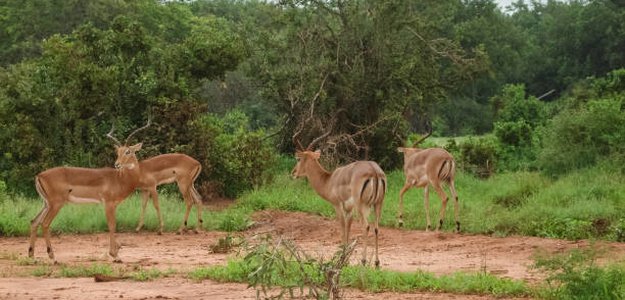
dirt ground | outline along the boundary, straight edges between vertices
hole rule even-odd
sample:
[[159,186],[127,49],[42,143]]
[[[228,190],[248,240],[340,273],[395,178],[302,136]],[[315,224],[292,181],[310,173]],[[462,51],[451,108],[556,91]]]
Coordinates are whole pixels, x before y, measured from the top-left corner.
[[[382,269],[401,271],[414,271],[419,269],[439,274],[447,274],[459,271],[485,271],[499,276],[533,282],[539,281],[544,275],[532,270],[533,256],[537,251],[552,253],[589,246],[587,241],[568,241],[527,237],[509,237],[501,238],[478,235],[427,232],[386,228],[380,228],[380,256]],[[31,276],[34,266],[18,265],[19,258],[27,255],[28,241],[27,237],[9,238],[0,238],[0,299],[121,299],[255,299],[255,291],[244,284],[219,283],[208,280],[198,282],[179,276],[168,277],[146,282],[120,281],[97,283],[91,278],[43,278]],[[129,268],[145,267],[166,270],[173,268],[180,273],[203,266],[224,264],[232,254],[210,254],[210,246],[227,234],[222,232],[203,232],[196,234],[177,235],[173,233],[158,235],[152,232],[137,233],[118,233],[118,239],[122,246],[119,255],[123,261],[122,266]],[[302,213],[265,211],[254,214],[255,225],[249,230],[241,234],[249,238],[255,235],[266,233],[293,239],[302,249],[311,254],[328,257],[337,250],[340,239],[338,226],[335,220]],[[87,235],[62,235],[51,238],[57,259],[60,263],[77,264],[109,261],[106,255],[108,244],[107,233]],[[371,294],[348,289],[345,299],[491,299],[490,297],[433,293],[412,293],[408,294],[386,293]],[[597,243],[605,252],[605,260],[622,260],[625,256],[625,244],[613,243]],[[41,260],[47,259],[44,240],[39,237],[34,255]],[[351,236],[358,236],[362,232],[359,223],[355,221]],[[352,257],[354,265],[361,259],[360,245]]]

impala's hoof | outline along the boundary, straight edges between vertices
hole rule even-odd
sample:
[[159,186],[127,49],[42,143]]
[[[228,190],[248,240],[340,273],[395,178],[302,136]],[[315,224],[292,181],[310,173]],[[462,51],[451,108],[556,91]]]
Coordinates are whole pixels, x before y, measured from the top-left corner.
[[381,261],[377,260],[376,259],[375,264],[376,269],[380,269],[380,262]]
[[398,226],[401,228],[402,228],[404,224],[403,220],[399,220],[398,222]]
[[361,262],[361,263],[364,267],[366,264],[366,259],[362,259]]

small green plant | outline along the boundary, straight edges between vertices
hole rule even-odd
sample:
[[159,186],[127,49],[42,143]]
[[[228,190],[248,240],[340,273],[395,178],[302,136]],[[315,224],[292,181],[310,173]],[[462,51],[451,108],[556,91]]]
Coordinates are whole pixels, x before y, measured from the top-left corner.
[[32,271],[32,275],[38,277],[48,277],[52,275],[53,271],[48,265],[43,265],[36,268]]
[[21,257],[16,259],[18,260],[16,261],[17,265],[22,266],[26,266],[39,265],[43,262],[35,258],[27,257]]
[[156,268],[146,269],[140,267],[134,272],[130,273],[129,278],[135,281],[149,281],[164,277],[170,276],[170,275],[175,273],[175,270],[171,269],[168,270],[164,272]]
[[219,238],[216,244],[210,245],[210,249],[211,253],[227,253],[231,252],[235,248],[241,246],[244,242],[243,237],[236,237],[228,233],[226,236]]
[[113,270],[111,266],[106,264],[96,264],[98,263],[87,266],[65,266],[61,267],[60,272],[60,277],[92,277],[98,275],[105,275],[109,276],[113,274]]

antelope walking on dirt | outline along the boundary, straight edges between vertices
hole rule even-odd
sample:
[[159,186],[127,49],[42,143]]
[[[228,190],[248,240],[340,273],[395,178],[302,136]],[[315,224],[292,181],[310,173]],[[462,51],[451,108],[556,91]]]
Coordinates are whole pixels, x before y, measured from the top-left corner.
[[[117,147],[117,159],[114,164],[115,168],[101,168],[97,169],[69,167],[57,167],[43,171],[35,177],[36,190],[44,201],[44,206],[31,222],[30,241],[28,253],[29,257],[33,257],[38,227],[42,226],[42,233],[45,239],[49,258],[56,262],[50,239],[49,227],[61,208],[68,202],[79,203],[100,203],[104,205],[109,232],[109,254],[116,262],[120,261],[118,257],[119,246],[115,240],[116,220],[116,207],[134,191],[139,185],[141,173],[141,168],[135,153],[140,150],[142,145],[141,143],[132,146],[123,148]],[[133,134],[147,127],[147,125],[134,131]],[[111,137],[112,129],[106,136]]]
[[429,186],[432,185],[442,201],[439,217],[439,222],[437,226],[437,232],[442,226],[448,199],[442,187],[442,183],[447,183],[454,201],[454,214],[456,226],[456,231],[460,232],[460,223],[458,219],[458,197],[454,186],[455,168],[455,162],[451,154],[441,148],[430,148],[422,149],[415,147],[432,134],[431,126],[429,132],[423,137],[414,143],[412,147],[400,147],[396,149],[404,155],[404,166],[403,168],[406,179],[403,187],[400,192],[398,216],[399,226],[403,226],[403,197],[405,192],[412,187],[419,188],[424,187],[424,209],[426,214],[427,226],[426,230],[430,230],[431,226],[429,212]]
[[[157,186],[163,184],[176,182],[186,204],[186,210],[184,218],[178,230],[178,235],[186,230],[188,218],[190,213],[191,208],[195,203],[197,212],[197,222],[194,231],[196,234],[203,224],[202,216],[202,200],[200,195],[194,187],[194,183],[201,171],[201,165],[198,161],[187,155],[176,153],[159,155],[139,162],[140,170],[141,170],[138,188],[142,190],[142,206],[139,223],[135,230],[138,232],[142,227],[144,223],[144,216],[149,196],[151,197],[158,216],[160,225],[158,234],[162,234],[164,223],[158,200]],[[123,146],[118,140],[111,136],[118,149],[122,149],[122,152],[129,148],[128,143],[134,133],[128,136]],[[120,151],[118,151],[118,159]]]
[[351,226],[353,209],[357,210],[361,217],[365,231],[365,240],[362,260],[362,264],[366,264],[366,255],[370,225],[368,219],[370,209],[374,207],[375,217],[374,223],[375,243],[375,265],[379,268],[378,247],[379,223],[382,206],[387,186],[386,177],[382,169],[374,161],[358,161],[338,168],[331,172],[326,171],[319,163],[320,151],[311,151],[314,144],[329,135],[330,131],[313,140],[305,150],[296,139],[297,133],[293,136],[293,141],[298,146],[295,154],[297,162],[292,172],[293,178],[307,177],[313,189],[324,199],[333,205],[341,228],[343,245],[347,245]]

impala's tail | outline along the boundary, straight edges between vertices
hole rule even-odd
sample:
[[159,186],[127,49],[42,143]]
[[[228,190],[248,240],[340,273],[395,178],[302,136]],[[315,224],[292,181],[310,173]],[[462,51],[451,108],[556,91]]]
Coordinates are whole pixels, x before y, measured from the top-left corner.
[[372,206],[383,201],[387,189],[387,185],[386,178],[384,173],[376,172],[376,174],[365,179],[362,186],[359,197],[362,201],[366,203],[370,206]]
[[441,181],[444,182],[450,183],[451,180],[453,180],[455,173],[455,161],[452,159],[448,159],[444,160],[439,171],[438,176]]

